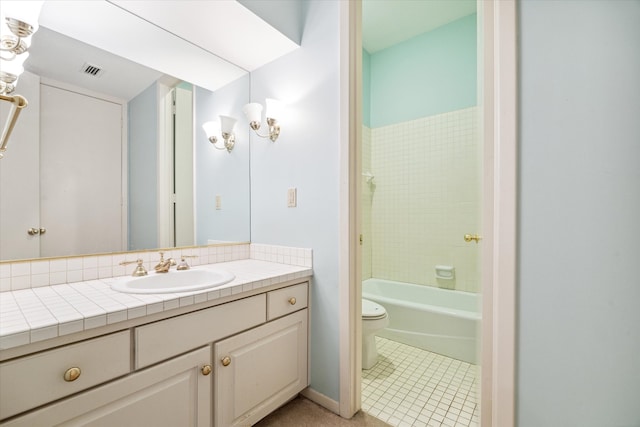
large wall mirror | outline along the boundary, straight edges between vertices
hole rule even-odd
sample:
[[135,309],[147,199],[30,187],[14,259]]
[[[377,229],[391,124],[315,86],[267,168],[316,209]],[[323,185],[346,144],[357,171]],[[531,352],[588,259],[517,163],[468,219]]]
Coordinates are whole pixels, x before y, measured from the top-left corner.
[[[180,16],[200,13],[203,2],[157,2],[57,1],[44,3],[40,19],[40,28],[33,38],[29,56],[17,90],[29,100],[12,137],[11,151],[0,163],[0,261],[209,244],[250,241],[249,127],[240,109],[250,101],[250,72],[256,64],[243,63],[241,58],[232,58],[234,63],[196,42],[199,34],[192,35],[162,19],[173,16],[170,8],[180,6]],[[234,151],[218,150],[207,140],[201,125],[222,115],[236,117]],[[234,2],[212,2],[206,7],[222,6],[233,9],[206,12],[218,15],[229,13],[242,30],[240,15],[249,12]],[[287,38],[285,51],[272,53],[274,58],[295,47]],[[282,41],[283,36],[273,29],[266,28]],[[258,23],[247,23],[256,30]]]

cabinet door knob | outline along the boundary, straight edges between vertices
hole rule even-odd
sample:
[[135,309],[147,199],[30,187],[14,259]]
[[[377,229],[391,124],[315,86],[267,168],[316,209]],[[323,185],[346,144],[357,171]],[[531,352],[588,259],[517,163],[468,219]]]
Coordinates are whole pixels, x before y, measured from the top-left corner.
[[38,235],[40,233],[40,229],[38,228],[29,228],[27,231],[28,234],[32,236],[34,235]]
[[80,377],[81,373],[81,369],[77,367],[73,367],[68,369],[67,369],[64,374],[64,380],[68,382],[70,382],[74,381]]
[[209,364],[205,365],[201,368],[202,375],[203,374],[205,376],[209,375],[212,371],[212,369],[211,365],[207,365]]
[[295,305],[297,301],[295,297],[291,297],[288,301],[291,305]]
[[225,357],[221,359],[221,362],[223,366],[226,366],[230,365],[231,361],[230,357],[229,356],[225,356]]

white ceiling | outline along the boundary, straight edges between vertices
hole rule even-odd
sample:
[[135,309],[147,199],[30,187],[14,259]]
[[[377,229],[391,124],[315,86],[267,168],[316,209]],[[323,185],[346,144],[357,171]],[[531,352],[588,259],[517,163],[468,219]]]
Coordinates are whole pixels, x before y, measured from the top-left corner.
[[363,0],[363,47],[367,52],[373,53],[391,46],[476,12],[476,0]]
[[235,0],[108,0],[112,3],[216,55],[248,71],[252,71],[280,56],[292,51],[299,46],[241,4]]
[[[92,91],[126,100],[130,100],[163,76],[164,74],[82,42],[53,31],[41,26],[39,30],[34,34],[29,57],[25,63],[25,69],[35,74],[84,88]],[[90,64],[103,70],[99,76],[92,76],[82,72],[84,64]]]
[[[214,91],[253,70],[295,49],[299,46],[235,0],[204,1],[200,0],[141,0],[113,1],[99,0],[57,0],[44,2],[39,21],[41,28],[52,30],[39,35],[40,31],[35,34],[30,57],[25,64],[26,69],[44,76],[122,98],[130,99],[163,75],[178,79]],[[102,77],[90,81],[78,71],[85,62],[94,63],[106,71]],[[52,38],[39,43],[38,38]],[[105,89],[112,84],[113,89]]]

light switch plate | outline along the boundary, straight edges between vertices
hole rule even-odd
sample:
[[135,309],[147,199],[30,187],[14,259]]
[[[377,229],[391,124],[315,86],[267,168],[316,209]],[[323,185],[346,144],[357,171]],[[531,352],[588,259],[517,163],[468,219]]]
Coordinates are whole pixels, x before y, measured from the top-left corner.
[[290,188],[288,189],[287,198],[287,206],[290,207],[296,207],[297,205],[297,189],[295,188]]
[[216,210],[221,210],[222,208],[222,204],[221,197],[220,195],[216,195],[215,198],[215,206]]

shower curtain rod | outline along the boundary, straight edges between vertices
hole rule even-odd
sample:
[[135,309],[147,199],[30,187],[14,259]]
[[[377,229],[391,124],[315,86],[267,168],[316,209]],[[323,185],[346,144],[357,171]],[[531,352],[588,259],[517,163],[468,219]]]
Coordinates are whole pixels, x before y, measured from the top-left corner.
[[27,100],[21,95],[8,96],[4,95],[0,95],[0,100],[10,102],[12,105],[0,139],[0,159],[4,158],[3,152],[5,152],[9,138],[16,123],[21,110],[27,106],[28,104]]

